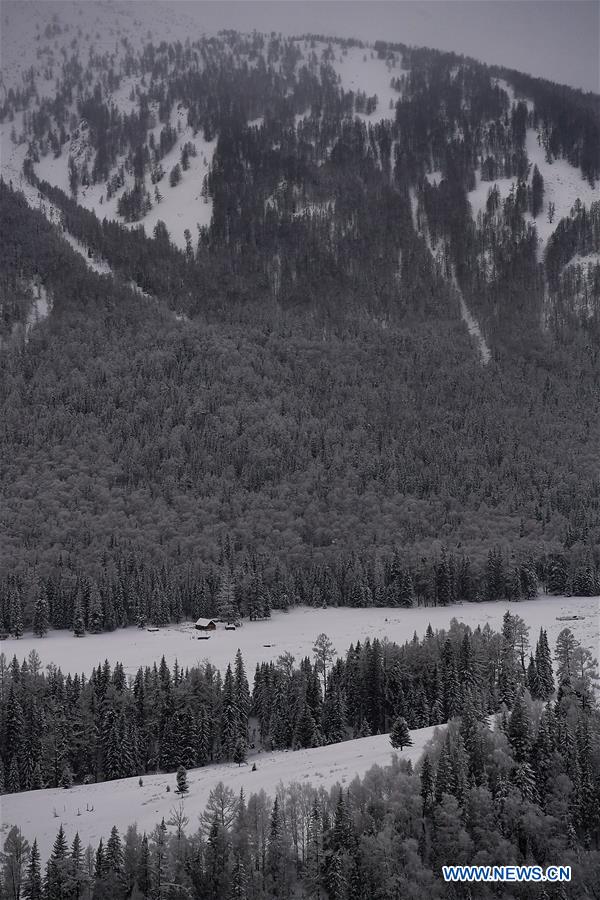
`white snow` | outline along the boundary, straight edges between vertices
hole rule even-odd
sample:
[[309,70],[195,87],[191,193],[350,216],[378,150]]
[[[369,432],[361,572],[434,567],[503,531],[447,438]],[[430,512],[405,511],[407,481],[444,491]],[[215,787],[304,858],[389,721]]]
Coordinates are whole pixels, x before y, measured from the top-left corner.
[[[341,87],[346,91],[363,92],[369,97],[376,95],[378,100],[376,109],[372,114],[357,113],[356,115],[368,123],[374,123],[387,119],[395,119],[395,105],[401,96],[390,84],[392,78],[397,78],[405,74],[401,67],[401,54],[395,53],[395,67],[383,59],[379,59],[371,47],[350,47],[345,54],[339,45],[333,44],[335,58],[331,64],[341,80]],[[323,43],[316,44],[322,50],[327,46]],[[391,100],[393,107],[389,108]]]
[[474,339],[477,345],[482,364],[487,365],[491,358],[491,351],[482,332],[478,322],[471,313],[466,302],[457,280],[454,271],[452,277],[452,282],[458,296],[462,318],[466,325],[469,333]]
[[441,170],[436,170],[431,172],[425,173],[425,177],[431,186],[437,184],[438,186],[442,179],[442,174]]
[[480,170],[476,174],[476,188],[468,193],[467,198],[471,206],[473,218],[476,220],[479,212],[485,213],[488,195],[495,185],[498,189],[502,200],[506,199],[512,187],[516,189],[517,183],[516,179],[512,178],[499,178],[492,181],[485,181],[481,180]]
[[25,327],[25,334],[28,335],[32,327],[47,318],[52,308],[52,300],[48,293],[44,285],[40,283],[37,286],[33,284],[34,298],[33,303],[28,315]]
[[[561,219],[569,216],[573,207],[578,199],[589,208],[591,204],[599,199],[598,186],[593,188],[583,177],[580,169],[573,166],[565,159],[557,159],[550,163],[546,162],[546,155],[543,147],[538,141],[538,133],[533,129],[527,129],[526,148],[531,167],[537,166],[544,180],[544,208],[535,221],[538,237],[538,252],[541,257],[549,238],[556,228]],[[548,220],[548,203],[555,203],[555,213],[552,224]],[[529,216],[528,221],[534,221]]]
[[[538,139],[538,132],[532,128],[528,128],[526,134],[526,150],[530,165],[528,180],[530,184],[535,164],[544,180],[544,199],[543,208],[535,220],[528,213],[524,219],[535,224],[538,237],[538,257],[540,261],[549,238],[562,218],[569,216],[573,207],[578,199],[589,208],[593,202],[598,200],[598,187],[593,188],[583,177],[580,169],[571,165],[566,159],[555,159],[550,163],[546,161],[545,151]],[[476,221],[479,212],[484,212],[489,191],[496,185],[502,200],[506,199],[512,187],[517,188],[517,178],[499,178],[492,182],[481,180],[480,170],[476,174],[477,183],[474,190],[468,193],[468,199],[471,205],[473,217]],[[548,208],[550,203],[554,203],[555,211],[552,223],[548,221]]]
[[[114,824],[122,834],[130,824],[137,823],[139,832],[150,832],[164,817],[166,823],[178,804],[175,773],[144,776],[142,788],[137,777],[89,785],[9,794],[2,797],[2,830],[6,831],[16,823],[30,843],[37,837],[42,861],[47,859],[61,822],[70,843],[77,830],[85,848],[90,842],[95,848],[101,836],[106,838]],[[189,819],[188,831],[196,831],[211,790],[221,781],[238,795],[242,788],[246,797],[261,790],[273,796],[278,785],[305,784],[328,789],[337,783],[349,785],[356,775],[362,777],[373,765],[388,766],[394,752],[402,759],[417,761],[434,733],[435,726],[411,731],[413,745],[401,751],[393,751],[387,733],[313,749],[260,753],[249,758],[249,764],[241,766],[231,763],[218,764],[188,771],[189,792],[184,801],[185,814]],[[251,762],[256,762],[256,772],[251,771]],[[168,784],[172,792],[165,792]]]
[[257,662],[275,660],[286,651],[292,653],[298,662],[306,655],[311,656],[315,638],[322,632],[328,634],[339,654],[344,654],[352,642],[375,637],[401,643],[412,638],[414,631],[422,637],[429,623],[435,629],[448,628],[453,617],[473,627],[488,625],[499,630],[506,610],[519,614],[531,628],[531,638],[535,643],[540,627],[546,628],[551,645],[565,624],[556,617],[575,614],[584,618],[567,623],[582,644],[597,652],[600,640],[600,598],[541,596],[532,601],[462,604],[445,607],[389,608],[329,608],[293,607],[287,612],[274,611],[270,619],[252,622],[246,621],[235,631],[225,631],[221,625],[208,640],[198,640],[192,623],[173,625],[151,632],[131,627],[113,632],[75,638],[70,631],[50,631],[45,638],[37,638],[29,633],[19,640],[11,638],[0,643],[0,649],[10,660],[15,653],[20,661],[34,648],[44,664],[54,663],[66,671],[90,674],[92,668],[107,659],[110,663],[123,662],[127,674],[134,675],[138,668],[160,660],[163,653],[169,666],[177,659],[181,666],[191,666],[206,659],[223,671],[234,658],[237,648],[241,649],[248,674],[252,677]]

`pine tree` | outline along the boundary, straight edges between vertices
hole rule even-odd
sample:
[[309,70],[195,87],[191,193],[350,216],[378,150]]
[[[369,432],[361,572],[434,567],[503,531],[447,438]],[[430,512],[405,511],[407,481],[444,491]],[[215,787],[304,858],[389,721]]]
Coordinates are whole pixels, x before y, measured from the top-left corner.
[[176,778],[177,784],[177,793],[184,795],[188,792],[189,788],[187,780],[187,773],[184,767],[180,765],[177,770]]
[[33,632],[38,637],[43,637],[48,633],[49,623],[48,606],[45,597],[41,596],[36,600],[34,609],[33,624]]
[[18,764],[16,755],[13,755],[11,759],[7,784],[8,792],[11,793],[16,793],[21,790],[20,777]]
[[412,741],[407,722],[401,715],[394,721],[390,735],[390,741],[393,748],[402,750],[406,746],[412,746]]
[[148,840],[145,832],[142,837],[138,864],[136,874],[136,884],[143,900],[148,900],[151,895],[151,875],[150,856]]
[[436,568],[435,574],[436,590],[436,597],[438,605],[446,606],[450,604],[452,599],[451,594],[451,582],[450,571],[448,562],[446,549],[442,547],[442,552],[440,564]]
[[74,636],[81,637],[85,635],[85,626],[83,613],[79,596],[75,602],[73,620],[73,624],[72,624]]
[[507,737],[513,749],[515,760],[519,763],[523,763],[528,760],[531,744],[531,725],[529,716],[524,703],[522,695],[518,694],[515,698],[513,706],[508,722]]
[[21,638],[24,632],[21,596],[19,590],[15,589],[11,594],[10,599],[9,611],[10,629],[11,634],[17,639]]
[[241,738],[247,739],[248,729],[248,719],[251,707],[251,703],[249,687],[242,656],[240,649],[238,648],[235,659],[234,670],[234,697],[238,715],[238,733]]
[[267,896],[276,900],[281,900],[288,896],[288,874],[286,836],[279,808],[279,799],[275,797],[271,817],[267,849],[265,871],[266,869]]
[[84,867],[84,862],[80,838],[78,833],[76,833],[71,848],[71,852],[68,867],[68,878],[66,895],[74,900],[78,900],[84,896],[84,891],[89,882],[89,877]]
[[506,591],[506,579],[503,559],[500,549],[494,549],[489,551],[486,565],[485,578],[485,599],[491,601],[499,600],[504,598]]
[[532,177],[531,194],[531,213],[534,219],[537,218],[543,207],[544,187],[544,180],[536,164],[534,165]]
[[535,663],[537,672],[539,691],[539,696],[546,701],[554,694],[555,686],[551,656],[546,630],[540,629],[540,635],[536,646]]
[[40,863],[40,856],[36,839],[34,839],[31,849],[29,860],[26,871],[22,892],[23,900],[43,900],[43,887]]
[[421,783],[421,796],[423,803],[423,814],[427,815],[432,811],[434,800],[434,783],[433,770],[429,755],[426,753],[423,758],[420,775]]
[[106,872],[112,872],[119,876],[123,874],[123,851],[121,839],[117,827],[112,826],[109,838],[107,842],[104,858],[104,863]]
[[316,736],[316,729],[315,722],[307,702],[305,701],[302,707],[302,711],[297,720],[293,740],[293,746],[296,748],[310,748],[315,746]]
[[239,766],[246,761],[247,751],[247,747],[245,741],[240,737],[236,742],[233,754],[233,761],[237,763]]
[[91,593],[90,604],[88,612],[88,631],[93,634],[102,633],[104,626],[104,617],[100,595],[96,587],[94,586]]
[[437,803],[441,803],[443,794],[448,793],[454,794],[455,790],[455,776],[450,749],[449,735],[447,734],[438,762],[435,781],[435,798]]
[[61,824],[54,843],[52,852],[46,868],[45,900],[62,900],[66,895],[66,890],[69,876],[68,869],[66,862],[68,858],[68,851],[66,839],[62,824]]
[[560,682],[573,674],[572,669],[573,654],[578,644],[573,633],[569,628],[564,628],[557,636],[555,657],[557,661],[557,675]]
[[224,569],[221,575],[221,581],[215,604],[216,617],[223,622],[230,623],[234,621],[235,615],[234,594],[232,580],[228,571]]

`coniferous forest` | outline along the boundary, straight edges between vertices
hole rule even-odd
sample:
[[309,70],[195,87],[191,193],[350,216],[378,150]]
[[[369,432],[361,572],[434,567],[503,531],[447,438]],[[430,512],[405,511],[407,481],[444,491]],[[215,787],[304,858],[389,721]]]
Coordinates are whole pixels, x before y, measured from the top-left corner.
[[[594,698],[595,661],[565,627],[555,646],[556,680],[545,630],[532,648],[523,619],[507,612],[501,633],[479,628],[474,631],[454,621],[448,632],[432,632],[401,646],[376,640],[353,646],[332,664],[332,644],[324,634],[315,642],[314,655],[297,665],[289,654],[257,668],[251,693],[240,652],[223,677],[209,665],[187,671],[162,665],[142,668],[128,685],[121,665],[99,665],[88,680],[52,667],[44,675],[34,650],[27,661],[2,664],[3,718],[9,724],[1,750],[10,765],[2,770],[2,788],[11,792],[54,784],[70,791],[75,782],[119,778],[158,770],[172,771],[175,796],[171,817],[146,835],[133,826],[121,835],[116,827],[93,847],[83,847],[78,834],[67,835],[60,824],[49,859],[42,866],[35,839],[31,846],[16,826],[7,834],[1,859],[8,897],[59,898],[253,898],[316,897],[328,898],[471,897],[472,886],[444,885],[439,876],[443,863],[571,865],[574,873],[569,885],[549,886],[547,896],[592,897],[600,858],[600,722]],[[304,784],[280,785],[272,798],[263,793],[238,796],[222,782],[214,787],[197,826],[186,813],[187,770],[221,758],[244,764],[248,746],[309,747],[391,727],[392,746],[398,733],[410,745],[410,729],[447,721],[417,767],[396,760],[389,769],[374,768],[361,780],[329,792]],[[508,897],[535,897],[540,887],[523,885]],[[479,887],[477,897],[497,896],[492,887]]]
[[[527,133],[535,133],[548,161],[565,160],[592,187],[600,172],[599,98],[450,54],[382,43],[361,48],[387,65],[397,101],[386,118],[369,121],[378,97],[344,89],[332,63],[362,44],[312,35],[290,38],[224,32],[217,37],[132,48],[125,37],[119,53],[94,54],[82,65],[77,33],[61,57],[45,47],[56,80],[52,97],[37,95],[34,70],[4,96],[0,116],[27,147],[22,176],[40,207],[51,203],[51,221],[24,201],[13,181],[1,183],[2,311],[1,395],[3,540],[0,549],[0,620],[7,633],[31,627],[37,600],[45,600],[53,627],[70,627],[79,604],[88,629],[93,605],[101,603],[101,627],[214,612],[219,585],[231,578],[239,615],[295,603],[371,605],[398,602],[400,568],[418,603],[530,596],[539,587],[558,594],[598,594],[598,447],[600,443],[598,397],[598,204],[577,203],[553,231],[540,258],[535,229],[546,214],[544,179],[528,157]],[[172,113],[183,110],[190,133],[217,143],[201,189],[212,205],[212,219],[176,247],[163,220],[147,235],[142,216],[161,196],[187,176],[196,145],[186,141],[174,173],[164,168],[179,137]],[[484,366],[461,317],[458,292],[476,316],[491,358]],[[120,192],[118,216],[108,217],[78,201],[94,185],[104,186],[106,203]],[[37,176],[37,167],[49,157],[69,162],[65,190]],[[26,319],[41,290],[51,298],[51,316],[31,331]],[[473,218],[467,196],[478,178],[490,185],[486,208]],[[125,81],[136,78],[127,114],[112,99]],[[108,274],[97,274],[60,236],[78,241],[88,262],[102,261]],[[502,199],[494,180],[514,178],[513,190]],[[55,21],[49,38],[71,36],[70,26]]]
[[[594,623],[581,625],[577,598],[600,596],[600,96],[451,52],[327,35],[183,30],[173,2],[167,28],[151,3],[6,4],[1,26],[18,43],[16,7],[30,31],[25,62],[0,78],[0,588],[0,681],[0,801],[46,811],[51,797],[135,789],[161,776],[174,806],[149,829],[119,818],[87,847],[58,802],[52,849],[40,813],[38,837],[14,816],[0,823],[0,900],[556,900],[597,898],[600,866],[600,721]],[[357,608],[398,610],[395,619],[483,600],[507,605],[499,632],[478,605],[411,639],[392,642],[390,630],[317,636],[311,652],[255,654],[247,672],[247,633],[323,608]],[[239,793],[217,779],[219,770],[257,772],[266,756],[352,751],[380,739],[390,766],[360,769],[364,777],[285,784]],[[132,666],[127,642],[184,622],[212,618],[208,657],[184,666],[167,649]],[[571,883],[446,883],[441,868],[446,864],[572,866]],[[209,652],[244,617],[254,622],[231,658]],[[77,645],[100,657],[83,672],[54,649]],[[524,616],[540,593],[553,618],[532,632]],[[206,809],[187,796],[197,780],[213,773]]]

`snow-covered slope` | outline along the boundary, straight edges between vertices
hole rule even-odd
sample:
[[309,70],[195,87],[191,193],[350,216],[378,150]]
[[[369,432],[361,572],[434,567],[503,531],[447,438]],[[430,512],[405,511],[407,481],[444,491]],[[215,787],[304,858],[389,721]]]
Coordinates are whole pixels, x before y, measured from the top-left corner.
[[398,91],[391,87],[391,78],[398,78],[405,74],[401,68],[401,54],[396,53],[393,63],[379,57],[371,48],[350,47],[344,50],[336,45],[334,49],[335,58],[330,62],[340,78],[341,87],[346,91],[363,92],[369,97],[377,95],[377,107],[371,114],[357,113],[358,116],[366,122],[374,123],[382,120],[395,118],[395,105],[400,97]]
[[[167,823],[178,802],[175,774],[144,776],[141,788],[138,777],[64,789],[60,788],[26,792],[2,796],[2,831],[17,823],[30,843],[36,836],[43,861],[47,858],[60,824],[64,826],[69,842],[78,831],[84,847],[91,843],[95,848],[100,838],[108,835],[114,824],[122,833],[129,824],[137,823],[138,831],[148,833],[164,818]],[[392,751],[388,735],[378,735],[319,748],[256,754],[246,765],[226,763],[188,771],[189,793],[183,801],[190,831],[196,831],[211,790],[221,781],[237,795],[242,788],[246,796],[263,790],[272,796],[281,782],[288,788],[292,784],[329,788],[339,782],[348,785],[357,775],[362,777],[373,765],[388,766],[394,752],[402,759],[417,761],[435,730],[435,726],[411,731],[413,745],[401,751]],[[256,762],[256,772],[251,769],[251,762]]]
[[[543,209],[535,220],[528,213],[525,220],[535,224],[538,237],[538,258],[541,259],[548,241],[561,219],[570,215],[571,210],[578,199],[588,207],[599,198],[598,186],[593,188],[583,177],[580,169],[573,166],[565,159],[558,159],[548,162],[538,131],[528,127],[526,134],[526,150],[530,165],[529,183],[531,183],[533,167],[537,167],[544,180],[544,194]],[[517,188],[517,178],[500,178],[493,181],[482,181],[478,171],[476,188],[468,194],[474,220],[480,212],[484,213],[489,192],[496,185],[499,191],[501,199],[505,200],[513,187]],[[552,203],[554,207],[554,213],[550,222],[549,209]]]
[[[190,623],[165,627],[153,632],[130,628],[76,639],[69,631],[52,631],[43,640],[28,634],[20,640],[10,639],[0,643],[0,648],[10,660],[15,653],[20,660],[35,648],[44,664],[55,663],[65,671],[90,673],[92,668],[107,658],[111,664],[122,661],[128,674],[134,674],[140,666],[149,665],[163,655],[171,666],[176,658],[182,666],[190,666],[206,658],[223,671],[232,660],[238,647],[242,650],[247,671],[252,672],[258,662],[276,660],[281,653],[290,652],[299,660],[306,655],[311,656],[315,638],[322,632],[327,633],[339,653],[345,653],[351,643],[368,638],[387,639],[401,643],[412,638],[413,634],[423,635],[429,623],[436,629],[447,628],[453,618],[474,628],[480,625],[500,629],[504,613],[508,610],[521,616],[530,627],[530,637],[535,642],[541,626],[547,629],[551,646],[562,628],[568,625],[582,644],[597,652],[600,641],[600,598],[572,598],[543,596],[534,600],[517,603],[477,603],[451,606],[404,609],[396,608],[320,608],[296,607],[287,612],[274,612],[270,620],[247,622],[235,631],[226,631],[221,627],[207,640],[197,640],[198,634]],[[556,618],[575,614],[581,618],[566,623]]]

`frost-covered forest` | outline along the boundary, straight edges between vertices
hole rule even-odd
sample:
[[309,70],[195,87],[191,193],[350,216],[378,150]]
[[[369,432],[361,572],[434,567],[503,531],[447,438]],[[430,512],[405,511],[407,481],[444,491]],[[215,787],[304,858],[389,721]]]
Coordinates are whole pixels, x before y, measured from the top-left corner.
[[35,25],[36,64],[7,80],[0,108],[5,164],[3,169],[0,381],[3,533],[0,549],[0,618],[7,633],[32,627],[37,604],[53,627],[71,627],[79,610],[88,631],[218,612],[220,594],[229,594],[234,613],[256,616],[293,604],[401,605],[534,596],[537,589],[582,595],[598,593],[598,203],[594,201],[599,168],[598,97],[453,55],[383,43],[239,33],[158,41],[134,28],[118,41],[110,18],[69,21],[57,14]]
[[[188,4],[31,2],[3,2],[0,115],[0,900],[421,900],[425,898],[559,900],[596,897],[600,855],[600,728],[596,658],[600,580],[600,96],[453,53],[323,34],[206,33]],[[445,885],[440,868],[446,863],[572,865],[571,884]],[[202,634],[192,623],[214,619]]]

